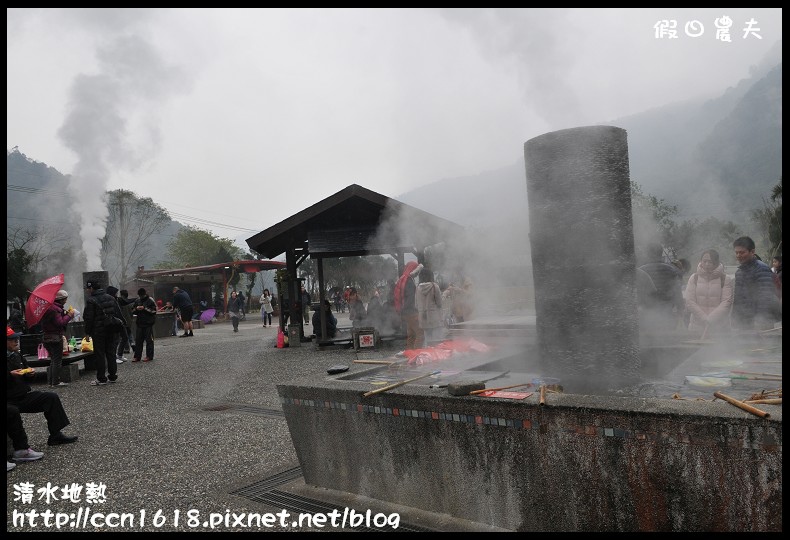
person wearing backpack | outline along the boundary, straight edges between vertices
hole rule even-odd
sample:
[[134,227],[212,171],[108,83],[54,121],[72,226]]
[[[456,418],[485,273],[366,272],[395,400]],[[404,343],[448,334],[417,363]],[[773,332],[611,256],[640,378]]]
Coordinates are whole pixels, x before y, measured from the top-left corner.
[[117,364],[115,358],[116,336],[123,327],[123,318],[118,304],[114,297],[107,293],[97,280],[89,280],[86,284],[87,291],[85,308],[83,312],[86,338],[92,339],[96,366],[96,379],[90,383],[95,387],[117,382]]
[[714,248],[704,251],[695,273],[690,276],[685,292],[686,309],[691,313],[688,328],[689,332],[699,335],[703,339],[712,335],[728,333],[731,329],[730,316],[734,295],[734,279],[725,273],[724,266],[720,262],[719,254]]

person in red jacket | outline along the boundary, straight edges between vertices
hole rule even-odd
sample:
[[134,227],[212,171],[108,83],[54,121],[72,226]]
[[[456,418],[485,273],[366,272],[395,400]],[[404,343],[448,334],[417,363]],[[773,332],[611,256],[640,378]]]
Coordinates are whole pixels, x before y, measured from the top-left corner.
[[56,294],[54,302],[48,307],[43,316],[41,322],[43,334],[43,342],[48,352],[50,360],[50,366],[47,374],[48,382],[51,387],[60,387],[67,386],[67,383],[60,381],[60,373],[62,368],[63,348],[63,339],[66,326],[74,316],[75,312],[73,308],[65,309],[65,303],[68,298],[68,292],[61,289]]

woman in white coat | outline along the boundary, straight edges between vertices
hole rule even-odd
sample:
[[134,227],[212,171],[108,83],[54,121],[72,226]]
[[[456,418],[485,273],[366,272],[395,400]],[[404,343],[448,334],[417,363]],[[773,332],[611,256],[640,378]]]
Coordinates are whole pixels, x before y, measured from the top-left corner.
[[685,292],[686,309],[690,312],[689,331],[700,334],[703,339],[712,334],[722,334],[730,331],[730,314],[733,302],[734,286],[734,278],[725,273],[724,266],[720,263],[718,251],[711,249],[704,251],[695,273],[690,276]]

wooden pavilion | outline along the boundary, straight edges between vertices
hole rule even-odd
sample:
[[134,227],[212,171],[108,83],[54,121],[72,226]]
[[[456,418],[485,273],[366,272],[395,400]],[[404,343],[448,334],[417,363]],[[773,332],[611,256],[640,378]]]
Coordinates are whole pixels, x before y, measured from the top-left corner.
[[[297,269],[307,257],[317,260],[320,305],[324,305],[325,293],[322,259],[381,254],[389,254],[397,261],[399,274],[404,270],[404,254],[413,253],[420,262],[424,260],[425,248],[458,236],[465,231],[462,226],[387,197],[356,184],[352,185],[247,239],[248,247],[269,260],[286,253],[287,297],[298,298],[301,280],[297,278]],[[290,302],[290,320],[303,322],[294,302]],[[319,342],[326,341],[326,323],[321,309],[321,323],[322,335]]]

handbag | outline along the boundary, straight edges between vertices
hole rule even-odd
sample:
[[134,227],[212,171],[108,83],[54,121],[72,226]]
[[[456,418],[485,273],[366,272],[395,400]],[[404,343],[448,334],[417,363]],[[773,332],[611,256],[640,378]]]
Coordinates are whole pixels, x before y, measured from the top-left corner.
[[93,352],[93,343],[91,339],[87,337],[86,337],[82,339],[81,344],[81,351],[86,352]]
[[41,342],[38,346],[37,353],[39,361],[40,360],[45,360],[49,359],[49,354],[44,344]]

